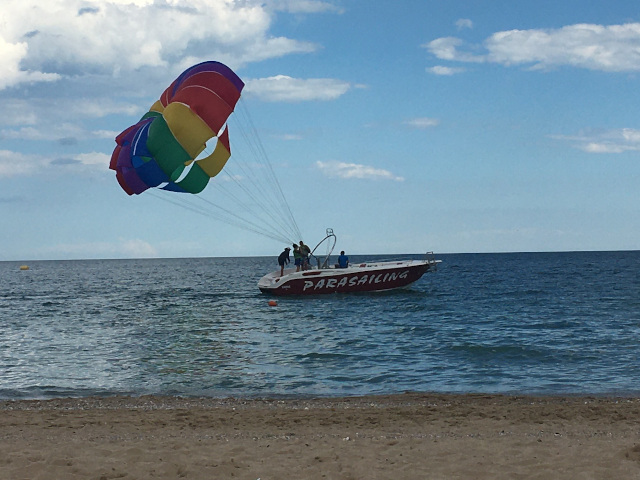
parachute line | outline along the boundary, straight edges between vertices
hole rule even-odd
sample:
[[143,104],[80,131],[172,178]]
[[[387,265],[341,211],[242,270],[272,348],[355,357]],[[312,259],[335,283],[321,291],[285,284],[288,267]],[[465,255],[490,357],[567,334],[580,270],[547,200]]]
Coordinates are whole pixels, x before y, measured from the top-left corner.
[[[168,193],[163,195],[156,191],[147,193],[151,196],[197,214],[213,219],[244,230],[252,232],[279,242],[289,243],[289,239],[285,237],[274,234],[264,230],[258,226],[253,226],[252,223],[240,217],[238,217],[225,209],[221,209],[222,213],[213,211],[211,209],[196,205],[183,197],[177,197]],[[206,202],[215,207],[221,208],[210,202]]]
[[269,158],[243,99],[241,98],[236,107],[236,111],[231,121],[239,124],[239,132],[243,137],[243,144],[248,146],[251,151],[252,157],[257,161],[259,168],[252,169],[248,168],[247,162],[234,162],[234,165],[239,165],[258,193],[264,196],[272,211],[277,212],[277,217],[286,224],[285,231],[290,231],[289,235],[294,239],[301,239],[301,233]]

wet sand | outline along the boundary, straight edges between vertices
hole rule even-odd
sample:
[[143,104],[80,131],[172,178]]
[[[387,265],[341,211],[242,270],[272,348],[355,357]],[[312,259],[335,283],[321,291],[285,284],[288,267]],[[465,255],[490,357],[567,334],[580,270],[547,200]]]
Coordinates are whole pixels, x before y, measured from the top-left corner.
[[412,394],[345,398],[249,400],[233,399],[185,399],[161,397],[126,397],[0,402],[0,479],[21,479],[229,479],[272,480],[295,479],[571,479],[640,479],[640,399],[630,398]]

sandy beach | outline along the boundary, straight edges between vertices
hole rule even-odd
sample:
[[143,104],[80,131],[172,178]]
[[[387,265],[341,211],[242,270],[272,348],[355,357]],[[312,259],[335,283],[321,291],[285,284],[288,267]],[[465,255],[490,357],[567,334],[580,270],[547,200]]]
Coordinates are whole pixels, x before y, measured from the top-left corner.
[[4,479],[223,479],[230,478],[271,480],[292,479],[487,479],[540,478],[623,479],[640,478],[640,399],[627,398],[412,394],[324,399],[249,400],[231,399],[186,399],[161,397],[61,399],[44,401],[0,401],[0,477]]

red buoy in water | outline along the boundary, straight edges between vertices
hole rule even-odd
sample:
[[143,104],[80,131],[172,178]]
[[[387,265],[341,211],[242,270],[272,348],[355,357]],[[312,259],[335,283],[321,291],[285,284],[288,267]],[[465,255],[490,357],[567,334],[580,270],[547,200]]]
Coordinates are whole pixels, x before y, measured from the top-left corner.
[[277,301],[275,300],[269,300],[268,305],[274,307],[272,306],[277,306]]

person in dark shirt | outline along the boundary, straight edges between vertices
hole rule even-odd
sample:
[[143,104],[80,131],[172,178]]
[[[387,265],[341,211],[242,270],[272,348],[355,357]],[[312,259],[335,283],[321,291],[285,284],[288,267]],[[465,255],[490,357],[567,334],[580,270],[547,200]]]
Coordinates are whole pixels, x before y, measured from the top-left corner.
[[302,270],[308,270],[309,268],[309,255],[311,254],[311,250],[309,246],[303,243],[303,241],[299,241],[299,248],[302,259]]
[[288,247],[286,247],[283,252],[279,255],[278,259],[278,263],[281,267],[281,271],[280,276],[283,276],[284,272],[284,269],[285,265],[290,263],[289,256],[289,251],[292,250]]
[[338,258],[338,262],[339,268],[347,268],[349,264],[349,260],[348,256],[346,256],[344,251],[341,251],[340,255]]

